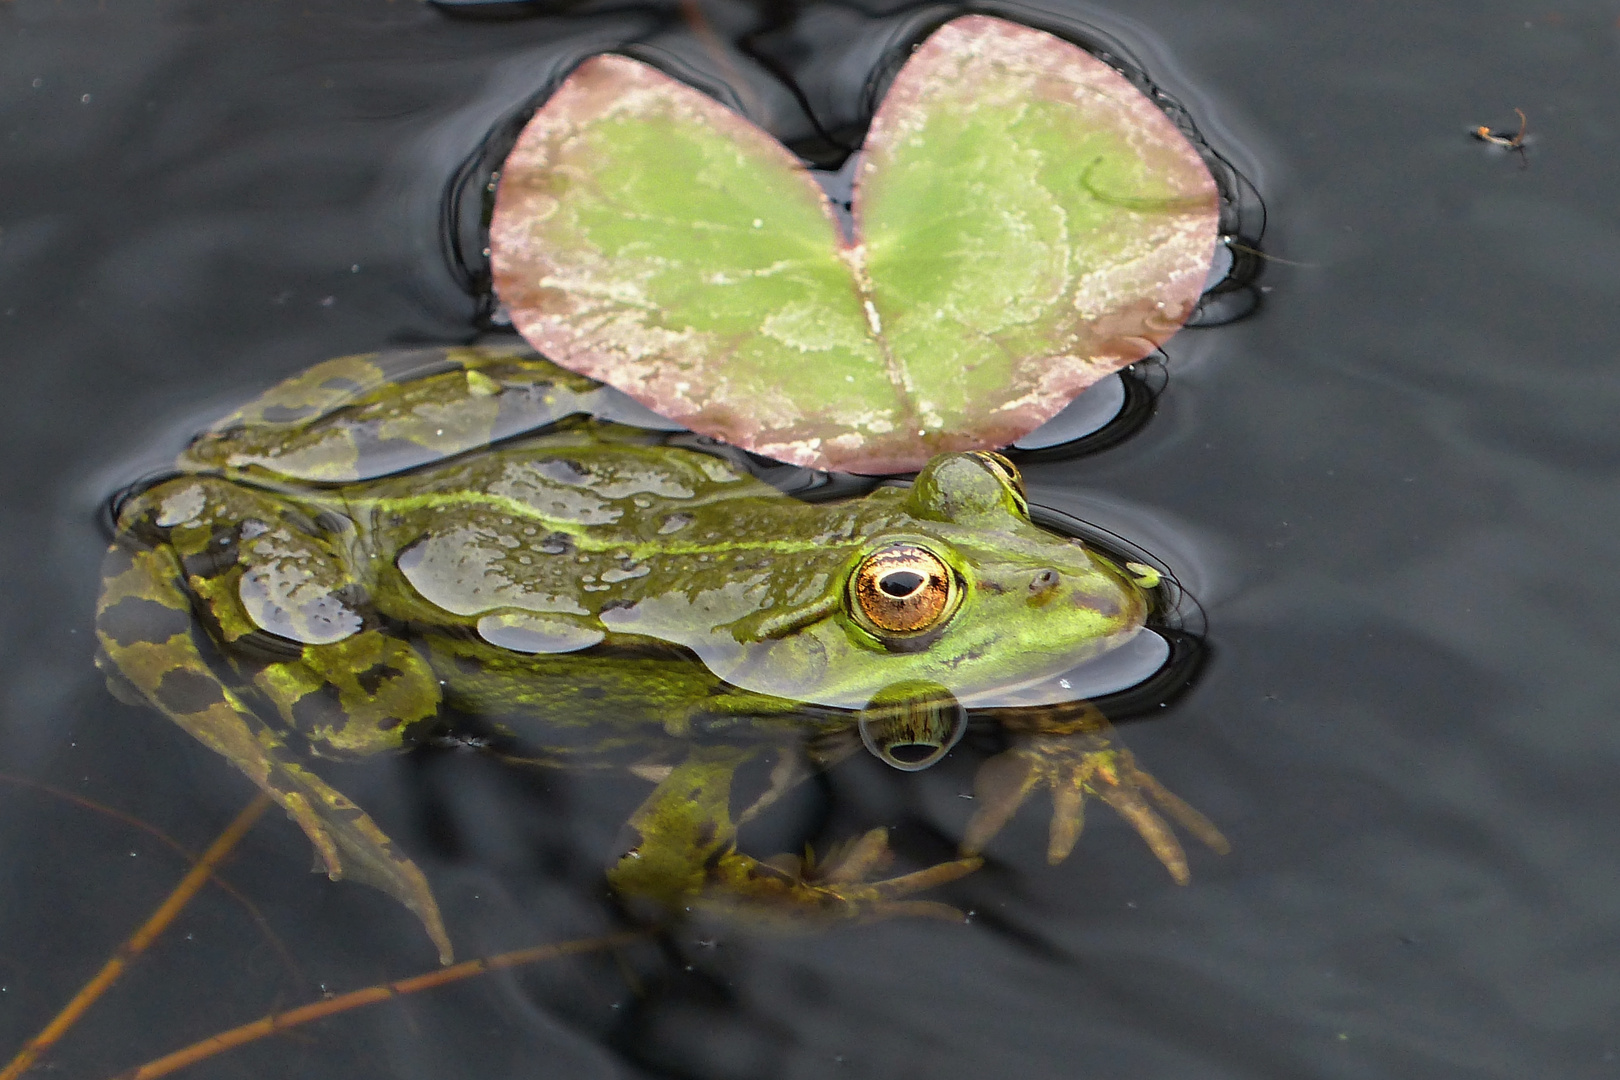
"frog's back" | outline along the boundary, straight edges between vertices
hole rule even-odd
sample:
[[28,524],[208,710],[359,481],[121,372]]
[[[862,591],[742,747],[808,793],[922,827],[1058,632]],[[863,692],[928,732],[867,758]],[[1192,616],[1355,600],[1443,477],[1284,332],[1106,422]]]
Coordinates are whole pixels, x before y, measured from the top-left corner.
[[802,504],[708,453],[625,438],[620,430],[584,422],[487,453],[344,490],[347,514],[367,528],[367,546],[381,555],[398,551],[396,588],[382,590],[408,606],[416,596],[458,616],[476,617],[507,610],[512,626],[528,621],[516,613],[554,617],[595,630],[603,614],[677,596],[711,625],[803,603],[825,589],[864,535],[888,517],[887,500],[820,506]]

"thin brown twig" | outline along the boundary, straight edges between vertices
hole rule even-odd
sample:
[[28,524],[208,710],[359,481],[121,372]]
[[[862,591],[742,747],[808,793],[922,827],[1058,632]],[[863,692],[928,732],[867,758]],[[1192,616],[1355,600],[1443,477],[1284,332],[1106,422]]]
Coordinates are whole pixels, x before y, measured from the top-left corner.
[[617,933],[537,947],[481,958],[411,977],[369,987],[317,1001],[283,1012],[270,1014],[248,1023],[219,1033],[118,1075],[111,1080],[153,1080],[237,1047],[325,1017],[495,971],[615,948],[646,937],[647,931],[623,931]]
[[[0,782],[39,791],[112,819],[147,834],[180,855],[189,864],[196,865],[198,856],[159,828],[130,814],[67,790],[27,778],[0,772]],[[210,873],[212,882],[242,906],[281,959],[295,981],[302,983],[304,978],[301,970],[282,941],[273,931],[264,915],[252,901],[217,873]]]
[[42,1054],[56,1044],[100,997],[116,982],[130,962],[149,947],[208,881],[214,868],[230,852],[270,805],[269,796],[260,793],[247,805],[215,840],[165,900],[136,932],[120,946],[102,968],[47,1025],[22,1048],[0,1074],[0,1080],[14,1080],[30,1069]]

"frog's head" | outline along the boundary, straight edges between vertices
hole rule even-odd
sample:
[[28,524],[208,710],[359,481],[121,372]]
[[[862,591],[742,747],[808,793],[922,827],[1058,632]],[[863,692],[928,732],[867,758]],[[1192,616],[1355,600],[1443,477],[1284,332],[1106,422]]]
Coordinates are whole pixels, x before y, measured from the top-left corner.
[[861,713],[862,736],[876,755],[899,768],[920,768],[938,759],[960,733],[960,709],[1070,699],[1067,693],[1042,698],[1037,685],[1129,641],[1143,625],[1148,605],[1143,591],[1125,571],[1078,541],[1033,524],[1017,471],[1003,456],[984,452],[956,452],[932,458],[909,490],[882,489],[855,503],[825,506],[797,505],[796,513],[815,523],[825,546],[758,561],[745,574],[696,576],[600,614],[610,631],[655,637],[690,647],[720,679],[744,690]]
[[[1049,678],[1127,642],[1142,627],[1148,607],[1144,592],[1126,572],[1080,542],[1032,524],[1017,468],[1000,455],[983,451],[937,455],[920,473],[895,516],[885,521],[849,566],[842,603],[840,661],[823,669],[822,700],[878,702],[889,688],[905,684],[933,686],[969,707],[1005,704],[1005,694]],[[936,709],[938,730],[917,723],[917,712],[895,727],[896,740],[953,742],[960,727],[943,721],[950,711]],[[896,754],[887,729],[862,730],[873,753],[892,764],[914,761],[929,748],[915,744]]]

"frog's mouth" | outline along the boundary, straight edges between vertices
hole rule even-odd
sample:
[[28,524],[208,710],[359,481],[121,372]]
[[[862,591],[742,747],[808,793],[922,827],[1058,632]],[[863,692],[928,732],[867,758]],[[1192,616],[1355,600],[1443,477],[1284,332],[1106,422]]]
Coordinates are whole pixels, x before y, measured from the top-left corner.
[[919,771],[939,762],[961,738],[967,726],[967,711],[949,690],[937,683],[913,681],[893,685],[877,693],[859,714],[858,727],[863,744],[872,754],[892,767],[904,771]]

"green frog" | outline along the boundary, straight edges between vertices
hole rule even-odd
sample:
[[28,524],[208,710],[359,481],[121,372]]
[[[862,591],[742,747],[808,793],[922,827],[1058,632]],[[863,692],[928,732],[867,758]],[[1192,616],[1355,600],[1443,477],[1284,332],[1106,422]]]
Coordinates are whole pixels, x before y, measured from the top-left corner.
[[[674,911],[701,905],[750,912],[856,918],[955,911],[911,895],[974,869],[988,841],[1034,790],[1050,788],[1054,806],[1048,857],[1057,863],[1075,846],[1088,794],[1123,813],[1180,882],[1187,862],[1166,815],[1215,848],[1225,845],[1211,825],[1139,768],[1085,701],[1028,708],[1029,689],[1142,633],[1154,573],[1032,524],[1018,471],[995,452],[945,453],[931,460],[913,481],[822,504],[793,498],[760,479],[747,454],[627,422],[628,398],[519,347],[470,347],[335,359],[287,380],[194,439],[170,477],[122,500],[98,608],[99,663],[119,697],[154,707],[241,770],[302,826],[329,875],[373,883],[411,909],[448,963],[453,950],[427,879],[363,810],[318,775],[315,761],[396,752],[470,728],[500,752],[537,765],[622,768],[655,786],[628,823],[638,839],[609,870],[610,885],[629,902]],[[1009,747],[982,764],[959,859],[889,878],[887,834],[878,828],[824,855],[759,858],[737,849],[736,830],[811,772],[865,749],[899,770],[926,768],[952,749],[971,711],[1003,724]],[[762,794],[734,810],[733,778],[749,762],[770,767]]]

